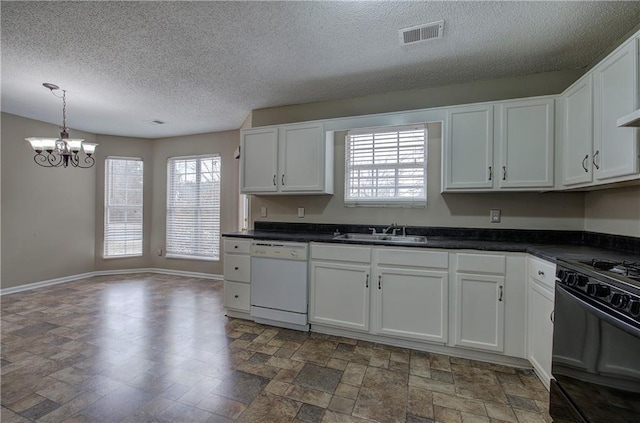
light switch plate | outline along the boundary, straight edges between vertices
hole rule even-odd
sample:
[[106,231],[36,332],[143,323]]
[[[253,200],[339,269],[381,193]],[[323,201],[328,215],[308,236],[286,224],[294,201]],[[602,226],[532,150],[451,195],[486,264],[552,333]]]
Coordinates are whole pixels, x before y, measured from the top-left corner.
[[305,209],[303,207],[299,207],[297,210],[297,214],[298,218],[303,218],[305,214]]
[[267,207],[263,206],[262,206],[260,210],[260,213],[261,217],[267,217]]
[[490,222],[493,223],[500,223],[501,221],[501,210],[499,209],[491,209],[490,212]]

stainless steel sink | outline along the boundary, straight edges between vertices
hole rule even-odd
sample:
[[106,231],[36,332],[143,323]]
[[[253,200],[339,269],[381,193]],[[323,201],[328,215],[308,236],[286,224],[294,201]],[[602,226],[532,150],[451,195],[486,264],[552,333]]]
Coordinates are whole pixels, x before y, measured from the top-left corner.
[[333,239],[374,242],[387,243],[423,243],[427,242],[427,238],[423,236],[405,236],[382,234],[349,233],[345,233],[334,237]]

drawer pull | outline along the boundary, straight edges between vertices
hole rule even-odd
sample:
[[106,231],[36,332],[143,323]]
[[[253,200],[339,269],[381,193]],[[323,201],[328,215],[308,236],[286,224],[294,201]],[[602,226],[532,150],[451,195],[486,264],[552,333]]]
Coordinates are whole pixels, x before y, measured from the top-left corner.
[[238,245],[234,245],[234,249],[238,249],[240,247]]
[[378,278],[378,288],[380,291],[381,287],[381,275],[379,275]]
[[499,296],[498,301],[501,302],[503,301],[503,286],[499,286]]
[[588,173],[588,169],[586,165],[586,161],[588,160],[589,156],[587,153],[582,161],[582,166],[585,172]]
[[552,323],[556,323],[554,321],[555,315],[554,317],[554,312],[553,310],[550,314],[550,319]]
[[239,295],[235,294],[237,295],[234,295],[234,298],[237,298],[235,299],[239,298]]
[[239,270],[239,267],[234,267],[234,270],[237,270],[235,271]]
[[540,270],[538,270],[537,273],[539,276],[543,276],[545,275],[544,271]]
[[368,288],[369,288],[369,274],[367,274],[366,277],[365,287]]

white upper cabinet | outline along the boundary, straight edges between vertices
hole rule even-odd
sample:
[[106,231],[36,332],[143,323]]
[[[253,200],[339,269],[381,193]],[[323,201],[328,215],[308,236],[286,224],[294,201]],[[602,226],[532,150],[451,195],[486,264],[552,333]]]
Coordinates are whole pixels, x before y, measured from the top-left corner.
[[536,98],[523,100],[451,108],[447,112],[443,167],[443,192],[465,192],[503,190],[518,191],[535,190],[552,187],[554,182],[553,172],[554,164],[554,100],[549,98]]
[[593,160],[595,179],[604,180],[638,173],[638,128],[617,128],[617,119],[636,110],[638,105],[638,53],[637,40],[633,39],[604,60],[593,70],[594,86],[594,147]]
[[447,140],[444,153],[445,170],[443,174],[445,190],[468,189],[493,189],[493,144],[494,140],[493,127],[493,105],[479,105],[473,106],[452,108],[447,111]]
[[278,188],[277,183],[277,176],[278,170],[277,166],[278,154],[278,132],[277,128],[256,128],[258,129],[244,130],[241,134],[241,193],[263,193],[276,192]]
[[562,172],[563,176],[562,183],[566,186],[592,182],[593,126],[593,112],[592,75],[588,74],[570,87],[563,95],[562,100],[563,108],[562,126],[563,148]]
[[527,100],[504,102],[497,106],[500,119],[499,143],[500,147],[500,162],[499,177],[495,178],[500,188],[537,188],[553,186],[554,152],[554,99],[528,99]]
[[243,130],[241,134],[241,193],[248,194],[333,194],[333,139],[326,140],[322,123],[306,123],[301,124]]

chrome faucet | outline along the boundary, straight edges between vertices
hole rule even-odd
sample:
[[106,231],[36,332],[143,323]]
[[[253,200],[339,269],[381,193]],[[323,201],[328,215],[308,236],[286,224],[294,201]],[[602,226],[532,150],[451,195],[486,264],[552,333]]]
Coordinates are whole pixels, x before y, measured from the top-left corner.
[[400,229],[400,228],[397,223],[393,222],[393,223],[381,232],[384,234],[388,234],[390,230],[391,231],[391,235],[395,236],[397,230]]
[[392,236],[396,236],[396,232],[401,228],[403,232],[403,236],[406,236],[406,227],[404,226],[402,227],[398,226],[398,224],[394,222],[388,227],[384,229],[382,233],[384,234],[388,234],[391,229],[391,234]]

